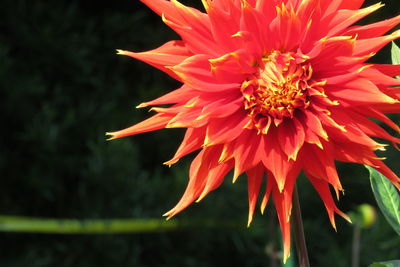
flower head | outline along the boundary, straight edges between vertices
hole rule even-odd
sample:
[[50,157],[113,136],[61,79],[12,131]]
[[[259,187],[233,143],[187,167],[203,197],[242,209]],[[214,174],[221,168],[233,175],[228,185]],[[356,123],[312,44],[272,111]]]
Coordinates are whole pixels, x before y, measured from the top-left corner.
[[371,138],[376,137],[399,144],[400,139],[390,135],[370,118],[380,120],[398,132],[400,128],[383,113],[398,113],[400,109],[400,81],[392,78],[400,73],[400,65],[369,64],[365,62],[385,45],[400,36],[400,31],[383,35],[400,22],[400,16],[367,25],[353,25],[362,18],[383,6],[379,4],[359,9],[365,0],[202,0],[205,12],[185,6],[175,0],[140,0],[162,17],[163,21],[181,36],[182,40],[172,41],[154,50],[138,53],[119,50],[119,54],[128,55],[158,68],[183,83],[182,87],[156,99],[139,105],[143,107],[170,104],[170,107],[153,107],[155,116],[123,130],[110,133],[112,139],[164,128],[187,128],[185,136],[175,155],[166,164],[170,166],[189,153],[199,151],[190,168],[188,185],[181,201],[165,215],[171,218],[193,202],[200,200],[220,185],[229,171],[233,169],[233,180],[243,173],[247,174],[249,202],[249,225],[252,219],[262,181],[266,178],[266,187],[261,204],[261,212],[266,207],[269,197],[273,198],[284,240],[284,258],[288,257],[290,250],[290,219],[293,188],[299,172],[303,171],[323,200],[333,227],[335,213],[349,220],[336,206],[330,192],[330,186],[338,193],[343,190],[335,167],[335,161],[358,163],[374,167],[400,188],[400,179],[373,152],[384,149],[384,145]]

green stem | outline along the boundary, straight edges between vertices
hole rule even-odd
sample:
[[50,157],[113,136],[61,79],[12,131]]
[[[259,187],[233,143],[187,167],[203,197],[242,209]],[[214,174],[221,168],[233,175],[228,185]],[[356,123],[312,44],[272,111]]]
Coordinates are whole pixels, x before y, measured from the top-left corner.
[[359,267],[359,261],[360,245],[361,233],[361,229],[356,223],[353,234],[352,251],[352,267]]
[[309,262],[307,249],[306,245],[304,232],[301,214],[301,210],[300,206],[298,193],[297,188],[297,186],[295,186],[293,196],[293,226],[295,241],[297,252],[299,264],[300,267],[308,267],[310,266]]

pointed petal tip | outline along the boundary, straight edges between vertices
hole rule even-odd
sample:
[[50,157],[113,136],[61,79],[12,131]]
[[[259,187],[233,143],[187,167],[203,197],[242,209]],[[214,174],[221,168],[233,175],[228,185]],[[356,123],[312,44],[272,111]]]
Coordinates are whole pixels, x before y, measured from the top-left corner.
[[127,51],[119,49],[116,49],[117,56],[118,55],[124,55],[128,52]]
[[206,191],[203,191],[201,195],[195,200],[195,203],[199,203],[200,202],[206,197],[207,193]]
[[165,165],[169,167],[171,167],[171,166],[179,161],[179,159],[171,159],[171,160],[164,162],[163,165]]
[[240,174],[237,168],[234,168],[234,172],[232,182],[233,185],[237,180],[240,175]]
[[117,137],[116,136],[113,132],[106,132],[105,135],[107,136],[111,136],[105,140],[107,141],[109,141],[119,138]]
[[290,160],[295,161],[296,161],[297,157],[297,153],[298,155],[297,151],[296,153],[294,153],[288,156],[288,163]]
[[397,38],[399,38],[400,36],[400,30],[397,30],[395,31],[391,34],[387,36],[393,36]]
[[167,212],[162,215],[164,217],[166,217],[166,221],[170,220],[175,214],[173,213],[173,209]]
[[341,213],[338,214],[341,215],[345,220],[351,224],[353,224],[352,220],[351,219],[347,214],[343,213],[339,214]]
[[247,224],[247,228],[249,228],[251,224],[251,219],[249,217]]
[[328,212],[329,220],[331,224],[335,231],[336,233],[337,231],[337,229],[335,219],[335,211],[331,211],[333,212]]
[[261,214],[264,215],[265,210],[265,206],[261,205],[260,210]]
[[268,199],[264,197],[260,206],[260,211],[262,215],[264,215],[265,209],[267,205],[268,201]]
[[138,105],[134,108],[140,109],[138,108],[143,108],[148,106],[147,103],[142,103]]
[[209,7],[210,7],[209,4],[207,0],[201,0],[202,3],[206,11],[208,11]]
[[284,253],[283,264],[286,264],[287,261],[290,256],[290,251],[286,251],[285,249]]
[[279,181],[278,183],[278,187],[279,193],[282,193],[284,189],[285,185],[285,181]]
[[254,209],[252,210],[250,209],[249,211],[247,224],[247,228],[249,228],[253,220],[254,213]]

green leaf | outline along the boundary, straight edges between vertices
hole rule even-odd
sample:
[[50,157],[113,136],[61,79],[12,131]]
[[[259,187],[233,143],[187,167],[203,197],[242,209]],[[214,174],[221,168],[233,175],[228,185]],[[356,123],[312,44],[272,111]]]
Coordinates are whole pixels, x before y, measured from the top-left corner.
[[374,169],[368,166],[366,166],[370,173],[370,177],[371,185],[374,195],[380,209],[393,229],[400,235],[400,197],[398,191],[388,179],[380,173]]
[[374,263],[368,266],[371,267],[400,267],[400,260],[395,260],[393,261],[388,261],[384,262]]
[[400,48],[394,43],[396,42],[392,42],[391,57],[392,55],[392,64],[400,64]]

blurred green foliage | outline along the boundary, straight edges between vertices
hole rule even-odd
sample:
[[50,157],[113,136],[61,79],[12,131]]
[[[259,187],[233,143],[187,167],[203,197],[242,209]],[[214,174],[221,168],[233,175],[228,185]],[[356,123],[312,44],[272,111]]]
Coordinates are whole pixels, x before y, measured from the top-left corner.
[[[115,56],[115,48],[138,51],[154,48],[177,36],[163,24],[159,18],[138,1],[95,2],[86,0],[52,1],[1,0],[0,5],[0,115],[2,122],[0,145],[0,214],[5,215],[65,218],[158,218],[176,203],[185,188],[187,168],[192,156],[170,168],[161,164],[172,156],[183,134],[181,130],[165,130],[109,142],[105,141],[104,132],[124,128],[149,116],[146,110],[134,110],[137,104],[153,98],[179,86],[177,82],[149,66],[126,57]],[[269,256],[275,249],[280,250],[278,226],[269,224],[270,211],[265,216],[257,215],[252,226],[246,230],[247,210],[246,180],[242,178],[232,186],[229,176],[223,186],[200,203],[192,206],[180,214],[178,218],[225,220],[243,223],[243,230],[200,228],[166,233],[110,235],[53,235],[0,233],[0,267],[29,266],[33,267],[52,266],[194,266],[271,266]],[[352,226],[338,217],[338,234],[331,228],[321,201],[305,179],[301,178],[299,188],[306,234],[312,266],[350,266]],[[400,240],[380,214],[376,224],[368,231],[362,233],[361,265],[365,266],[372,262],[400,258]],[[375,205],[366,170],[361,166],[338,164],[346,193],[338,206],[346,213],[364,202]],[[370,20],[393,16],[399,13],[398,3],[386,1],[387,6]],[[395,164],[398,153],[390,149],[388,164],[399,174],[400,166]],[[386,49],[376,61],[388,62],[389,55]],[[200,1],[181,1],[198,5]]]

